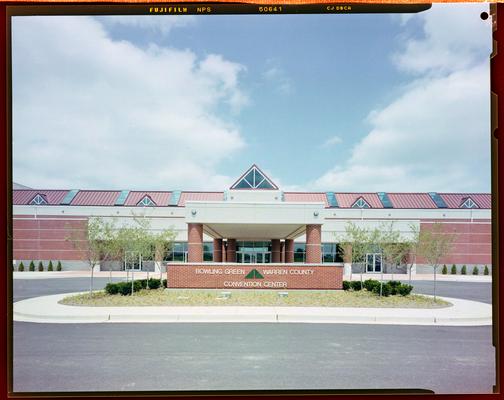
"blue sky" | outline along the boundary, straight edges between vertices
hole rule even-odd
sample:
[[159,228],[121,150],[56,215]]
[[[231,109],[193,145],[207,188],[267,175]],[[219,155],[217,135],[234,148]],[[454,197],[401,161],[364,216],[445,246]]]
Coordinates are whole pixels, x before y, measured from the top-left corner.
[[259,164],[283,189],[357,191],[489,191],[489,80],[490,22],[479,19],[479,13],[489,7],[484,4],[435,7],[424,13],[412,15],[294,15],[252,16],[16,17],[13,26],[14,181],[33,187],[223,190],[253,163]]

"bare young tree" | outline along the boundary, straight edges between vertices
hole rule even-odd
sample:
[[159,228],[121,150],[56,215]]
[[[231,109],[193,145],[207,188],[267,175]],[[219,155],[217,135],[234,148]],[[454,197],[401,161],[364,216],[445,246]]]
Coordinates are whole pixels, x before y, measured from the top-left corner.
[[72,229],[70,235],[65,239],[71,243],[74,248],[82,254],[83,259],[87,262],[90,268],[90,296],[93,292],[94,268],[103,261],[107,261],[116,257],[119,251],[115,223],[114,219],[108,221],[98,217],[90,217],[85,228],[84,233]]
[[[394,222],[380,224],[378,243],[382,254],[382,262],[392,266],[392,267],[396,267],[404,261],[409,251],[409,247],[407,243],[405,243],[399,231],[394,228]],[[380,285],[380,297],[382,293],[383,281],[383,265],[382,263]],[[392,280],[393,278],[393,272],[392,274]]]
[[363,227],[360,227],[352,222],[348,222],[345,227],[345,233],[339,240],[342,245],[343,255],[346,259],[350,260],[351,265],[354,263],[361,263],[360,274],[361,288],[363,285],[363,269],[366,262],[366,256],[373,248],[376,244],[376,241],[378,237],[378,230],[376,229],[371,231]]
[[446,256],[451,250],[454,242],[456,238],[455,234],[447,232],[443,227],[442,223],[437,222],[429,229],[420,229],[418,244],[418,255],[426,260],[428,264],[433,267],[434,275],[434,301],[436,301],[436,273],[442,258]]

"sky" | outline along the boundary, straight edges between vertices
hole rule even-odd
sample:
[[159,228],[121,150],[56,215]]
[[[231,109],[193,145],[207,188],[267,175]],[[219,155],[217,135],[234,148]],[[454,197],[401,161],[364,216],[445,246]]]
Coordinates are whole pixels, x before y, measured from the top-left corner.
[[425,192],[490,192],[490,96],[489,57],[491,50],[491,20],[482,21],[480,13],[489,9],[487,4],[435,4],[430,10],[416,14],[146,16],[22,16],[12,18],[13,180],[29,187],[51,189],[225,190],[254,162],[283,190]]

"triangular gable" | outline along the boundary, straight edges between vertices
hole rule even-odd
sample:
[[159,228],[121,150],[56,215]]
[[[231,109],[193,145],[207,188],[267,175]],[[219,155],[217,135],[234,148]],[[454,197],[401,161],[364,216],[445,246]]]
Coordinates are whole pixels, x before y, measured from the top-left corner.
[[351,207],[352,208],[371,208],[368,202],[361,196],[355,201]]
[[460,208],[465,208],[470,209],[475,208],[479,208],[478,204],[470,197],[463,197],[461,203]]
[[38,193],[30,200],[29,205],[48,205],[48,202],[45,195]]
[[264,172],[261,171],[257,165],[253,164],[231,187],[231,189],[235,189],[258,190],[256,189],[265,190],[278,190],[278,188],[267,176]]
[[156,204],[151,198],[149,195],[145,195],[137,204],[137,206],[142,206],[147,207],[152,206],[156,206]]

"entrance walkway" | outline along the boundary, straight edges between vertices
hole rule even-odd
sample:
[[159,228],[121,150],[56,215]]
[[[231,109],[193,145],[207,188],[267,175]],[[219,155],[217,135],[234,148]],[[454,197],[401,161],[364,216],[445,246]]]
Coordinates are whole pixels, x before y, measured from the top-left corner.
[[114,322],[145,323],[158,322],[162,323],[189,322],[215,322],[220,323],[231,322],[308,323],[382,324],[405,325],[469,326],[492,325],[491,305],[473,301],[442,297],[454,306],[436,309],[365,308],[307,307],[243,307],[237,306],[215,307],[144,307],[91,307],[62,305],[57,302],[70,294],[54,295],[32,298],[14,303],[14,321],[46,323],[91,323]]

